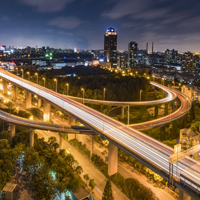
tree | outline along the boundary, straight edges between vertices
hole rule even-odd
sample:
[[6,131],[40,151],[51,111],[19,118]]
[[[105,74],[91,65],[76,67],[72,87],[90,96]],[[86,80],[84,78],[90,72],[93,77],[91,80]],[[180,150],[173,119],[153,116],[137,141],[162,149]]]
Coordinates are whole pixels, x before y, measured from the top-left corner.
[[84,176],[83,176],[86,181],[86,183],[87,185],[87,181],[90,179],[88,174],[84,174]]
[[0,139],[5,139],[9,140],[10,138],[10,133],[9,135],[8,131],[1,131],[0,135]]
[[95,189],[96,183],[94,181],[94,179],[92,179],[89,181],[89,185],[93,191],[94,187]]
[[59,143],[58,145],[56,137],[52,137],[54,136],[50,137],[48,140],[48,144],[50,145],[50,148],[56,150],[58,147],[59,149]]
[[112,192],[111,182],[112,181],[108,180],[104,189],[102,200],[114,200],[114,198]]

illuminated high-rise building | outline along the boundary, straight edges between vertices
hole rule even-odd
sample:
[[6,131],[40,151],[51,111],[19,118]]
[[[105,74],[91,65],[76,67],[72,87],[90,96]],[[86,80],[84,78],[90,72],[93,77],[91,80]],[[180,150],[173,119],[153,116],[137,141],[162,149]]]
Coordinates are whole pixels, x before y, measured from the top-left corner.
[[112,63],[112,67],[117,67],[117,33],[116,33],[114,28],[108,28],[104,36],[104,58],[105,62],[110,62]]
[[138,61],[137,60],[137,56],[138,44],[135,42],[130,42],[128,45],[128,59],[129,67],[136,67]]

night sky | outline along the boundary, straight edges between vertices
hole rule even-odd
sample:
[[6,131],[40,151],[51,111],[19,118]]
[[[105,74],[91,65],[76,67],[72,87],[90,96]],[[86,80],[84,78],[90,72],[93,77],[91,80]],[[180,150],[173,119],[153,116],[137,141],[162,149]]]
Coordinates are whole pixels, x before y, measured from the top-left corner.
[[200,51],[200,0],[107,0],[7,0],[5,1],[1,0],[0,9],[0,45],[25,47],[26,46],[48,46],[58,48],[72,48],[76,47],[79,49],[103,49],[104,34],[107,28],[111,25],[115,28],[118,35],[118,50],[128,50],[128,42],[132,41],[136,41],[140,48],[145,48],[146,41],[149,41],[149,50],[151,47],[150,43],[153,41],[155,44],[155,50],[159,51],[163,51],[170,47],[180,51]]

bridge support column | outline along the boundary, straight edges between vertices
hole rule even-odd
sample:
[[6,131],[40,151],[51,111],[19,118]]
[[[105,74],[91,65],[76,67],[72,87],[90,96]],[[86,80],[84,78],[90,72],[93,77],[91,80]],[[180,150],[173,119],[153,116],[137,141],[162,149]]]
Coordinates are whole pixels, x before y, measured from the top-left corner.
[[18,87],[15,85],[13,85],[13,101],[15,102],[17,100],[18,94]]
[[154,115],[157,119],[158,113],[158,106],[155,106],[155,113]]
[[165,104],[165,115],[168,115],[168,104]]
[[62,150],[63,148],[63,138],[61,132],[60,134],[60,138],[59,149]]
[[[68,116],[68,125],[73,125],[71,126],[76,125],[76,120],[70,116]],[[72,133],[68,134],[68,141],[72,140],[76,138],[76,134],[72,134],[74,133],[70,134]]]
[[118,147],[117,147],[110,142],[109,141],[109,145],[108,160],[108,175],[111,176],[117,173],[118,159]]
[[94,152],[94,147],[95,135],[91,135],[91,145],[90,149],[91,147],[90,152],[90,156],[91,158]]
[[7,81],[5,80],[3,80],[3,94],[7,94],[8,91],[7,86]]
[[25,92],[25,99],[26,109],[31,108],[32,96],[32,94],[30,92],[26,91]]
[[10,126],[10,145],[11,147],[13,143],[13,139],[15,135],[16,129],[16,125],[12,124]]
[[34,143],[34,129],[30,129],[30,147],[33,147]]
[[179,190],[179,200],[191,200],[191,197],[184,193],[183,191]]
[[51,105],[45,101],[44,100],[43,108],[44,116],[43,117],[45,122],[48,121],[50,121],[50,111]]
[[121,111],[121,119],[124,119],[124,112],[125,106],[122,106]]
[[41,106],[41,99],[38,99],[38,105],[37,103],[39,109]]
[[68,125],[76,125],[76,120],[70,116],[68,116]]

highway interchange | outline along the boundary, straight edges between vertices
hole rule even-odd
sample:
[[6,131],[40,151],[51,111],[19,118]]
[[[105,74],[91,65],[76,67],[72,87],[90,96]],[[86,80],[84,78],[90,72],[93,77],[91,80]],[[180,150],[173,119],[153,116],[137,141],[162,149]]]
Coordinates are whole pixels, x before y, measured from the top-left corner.
[[[7,80],[32,93],[36,94],[45,100],[58,107],[65,112],[68,113],[83,124],[88,128],[92,130],[96,133],[102,135],[112,143],[121,148],[132,155],[133,153],[138,155],[153,165],[157,170],[156,172],[162,176],[163,176],[163,172],[167,174],[169,173],[169,156],[174,153],[173,149],[162,143],[132,128],[125,125],[120,122],[113,119],[87,106],[66,97],[53,91],[43,87],[20,78],[12,74],[2,70],[0,72],[0,77]],[[180,172],[184,172],[188,174],[191,178],[197,182],[199,182],[200,172],[200,167],[194,159],[188,157],[183,159],[174,165],[174,176],[179,178]],[[152,123],[162,123],[165,121],[175,120],[186,114],[189,110],[191,106],[190,100],[180,92],[169,89],[177,95],[181,102],[180,108],[174,113],[159,119],[155,122]]]

